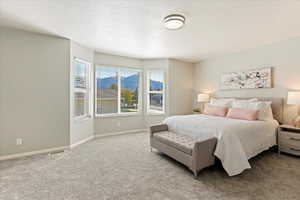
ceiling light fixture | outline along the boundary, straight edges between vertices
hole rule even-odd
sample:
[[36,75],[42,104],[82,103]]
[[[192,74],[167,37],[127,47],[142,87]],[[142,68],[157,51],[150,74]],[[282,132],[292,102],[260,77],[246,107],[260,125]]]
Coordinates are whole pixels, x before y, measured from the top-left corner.
[[185,17],[183,15],[179,14],[171,14],[167,16],[164,19],[164,23],[166,28],[172,30],[174,30],[182,28],[185,23]]

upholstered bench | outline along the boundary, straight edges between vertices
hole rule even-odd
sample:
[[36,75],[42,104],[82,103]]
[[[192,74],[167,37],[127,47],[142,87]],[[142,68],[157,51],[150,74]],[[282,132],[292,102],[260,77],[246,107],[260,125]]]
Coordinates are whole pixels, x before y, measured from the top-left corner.
[[213,165],[215,161],[214,153],[217,142],[217,138],[212,138],[202,141],[195,140],[191,137],[184,135],[180,135],[172,132],[168,130],[168,126],[165,124],[160,124],[162,125],[157,125],[150,127],[150,139],[151,151],[152,147],[176,160],[185,165],[193,172],[196,177],[199,171],[204,168]]

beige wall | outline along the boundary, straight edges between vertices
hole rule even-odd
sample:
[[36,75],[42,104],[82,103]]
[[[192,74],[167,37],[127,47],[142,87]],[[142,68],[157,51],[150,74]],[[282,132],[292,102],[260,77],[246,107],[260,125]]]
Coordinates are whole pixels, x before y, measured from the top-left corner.
[[192,114],[193,107],[193,103],[194,73],[194,64],[189,63],[176,60],[172,59],[170,59],[169,64],[169,95],[170,95],[169,99],[169,104],[170,106],[169,111],[169,115],[171,115]]
[[[70,49],[70,41],[66,39],[60,38],[0,27],[0,156],[8,155],[39,150],[64,146],[68,145],[69,127],[69,83]],[[16,138],[23,138],[23,145],[16,146]]]
[[[196,65],[195,80],[195,90],[194,101],[196,97],[197,92],[205,92],[214,93],[218,96],[251,97],[281,97],[286,98],[288,90],[300,90],[300,80],[299,76],[300,72],[300,59],[299,55],[300,49],[300,38],[252,49],[238,53],[212,59],[204,60]],[[272,66],[274,67],[274,88],[268,89],[249,89],[225,91],[220,91],[219,88],[221,73],[226,72],[242,71],[245,70],[258,68]],[[290,122],[291,116],[295,115],[296,111],[295,107],[291,106],[285,106],[285,118],[286,122]],[[196,102],[194,106],[197,106]]]
[[[70,87],[71,85],[70,94],[70,144],[73,144],[83,140],[92,136],[93,136],[94,132],[93,127],[93,116],[89,119],[81,120],[74,120],[73,115],[74,117],[74,113],[73,109],[74,107],[72,86],[73,84],[73,78],[72,80],[73,74],[73,61],[75,57],[86,61],[91,63],[91,74],[93,77],[93,68],[94,54],[94,50],[80,45],[74,42],[71,42],[71,49],[70,64],[71,62],[70,69]],[[91,100],[93,103],[94,82],[92,79],[91,84]],[[91,114],[93,115],[93,109],[91,109]]]

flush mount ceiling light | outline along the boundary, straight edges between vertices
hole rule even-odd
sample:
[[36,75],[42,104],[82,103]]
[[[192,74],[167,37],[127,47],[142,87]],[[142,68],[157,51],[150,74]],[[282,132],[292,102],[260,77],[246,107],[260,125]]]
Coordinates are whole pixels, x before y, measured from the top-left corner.
[[185,17],[183,15],[177,14],[173,14],[166,16],[164,19],[164,23],[166,28],[172,30],[174,30],[182,28],[185,23]]

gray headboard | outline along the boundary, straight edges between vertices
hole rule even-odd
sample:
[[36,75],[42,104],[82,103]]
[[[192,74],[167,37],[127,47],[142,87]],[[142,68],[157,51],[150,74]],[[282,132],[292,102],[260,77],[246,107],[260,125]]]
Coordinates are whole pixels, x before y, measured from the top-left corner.
[[271,97],[251,97],[247,98],[235,97],[215,97],[218,98],[227,98],[244,99],[256,98],[260,101],[271,101],[272,103],[271,108],[272,106],[273,115],[275,120],[276,119],[281,125],[283,122],[283,110],[284,100],[283,98]]

